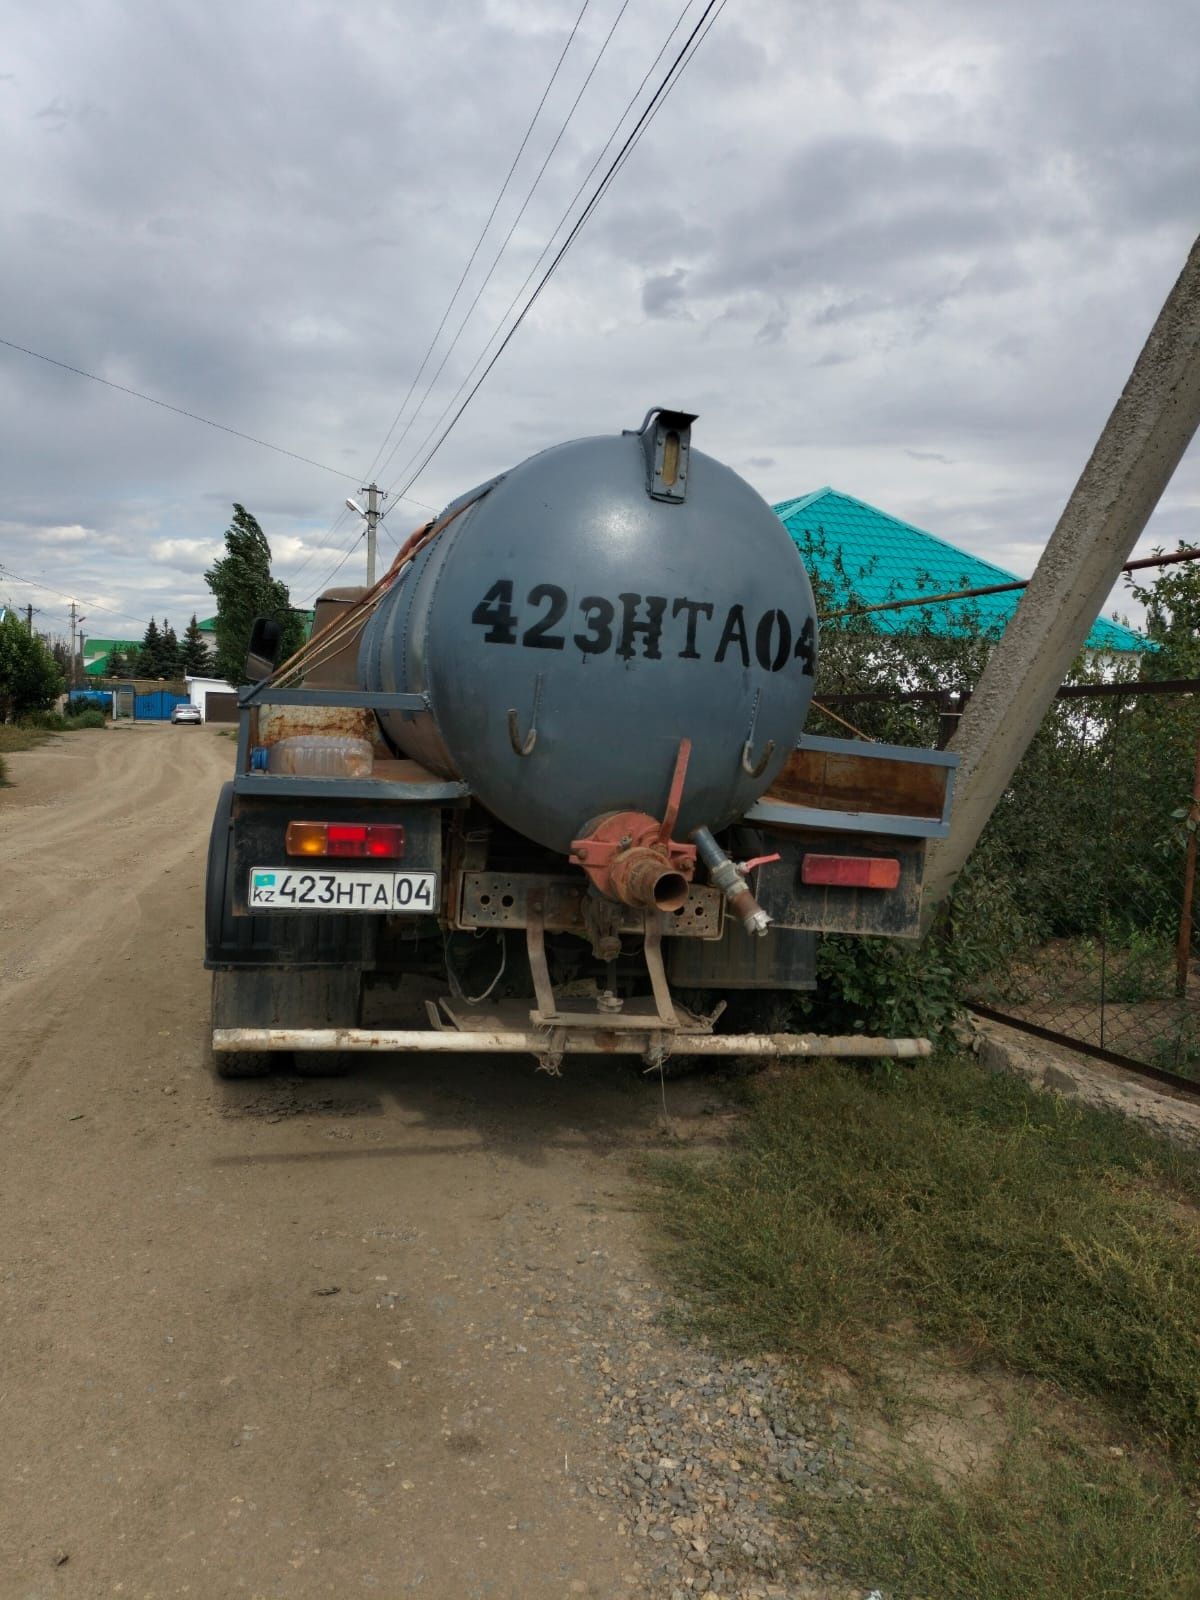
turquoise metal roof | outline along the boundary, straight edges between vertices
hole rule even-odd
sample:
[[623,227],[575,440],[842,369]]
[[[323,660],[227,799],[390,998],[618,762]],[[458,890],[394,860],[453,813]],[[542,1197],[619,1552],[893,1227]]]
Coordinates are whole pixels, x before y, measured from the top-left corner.
[[[828,487],[773,506],[813,572],[831,592],[836,605],[873,604],[1008,582],[1017,576],[851,496]],[[882,632],[1001,632],[1017,608],[1020,590],[956,603],[872,614],[870,625]],[[1088,649],[1109,652],[1143,652],[1153,647],[1139,633],[1102,617],[1096,621],[1085,643]]]

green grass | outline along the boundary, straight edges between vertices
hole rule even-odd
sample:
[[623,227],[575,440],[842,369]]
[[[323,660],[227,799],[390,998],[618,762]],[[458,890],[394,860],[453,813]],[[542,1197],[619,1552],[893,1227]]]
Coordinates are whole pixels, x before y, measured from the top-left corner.
[[945,1058],[908,1073],[819,1067],[752,1091],[739,1145],[716,1169],[662,1159],[652,1169],[667,1265],[686,1295],[696,1327],[743,1352],[774,1350],[871,1371],[890,1330],[903,1321],[920,1338],[1101,1401],[1124,1419],[1165,1443],[1188,1473],[1200,1466],[1200,1220],[1190,1203],[1200,1198],[1200,1163],[1112,1116],[1032,1091],[1014,1078],[985,1074],[969,1062]]
[[44,742],[47,735],[41,731],[11,724],[0,723],[0,787],[9,786],[10,782],[5,761],[5,755],[30,749]]
[[43,743],[47,736],[44,731],[16,725],[0,723],[0,754],[19,752],[33,748]]
[[810,1557],[833,1566],[865,1588],[881,1587],[888,1600],[1157,1600],[1183,1600],[1196,1594],[1200,1578],[1196,1511],[1176,1485],[1149,1475],[1134,1461],[1100,1460],[1076,1447],[1015,1441],[992,1474],[948,1487],[917,1467],[900,1474],[889,1496],[826,1504],[808,1518]]
[[32,712],[23,717],[20,724],[23,728],[45,732],[68,732],[92,729],[103,729],[108,723],[102,711],[94,707],[89,707],[67,717],[56,711]]
[[51,733],[76,731],[106,728],[107,722],[101,711],[91,708],[72,718],[64,718],[55,712],[37,713],[18,724],[0,723],[0,787],[8,786],[11,781],[8,777],[4,759],[5,755],[35,748],[45,742]]
[[[1033,1091],[1017,1079],[983,1073],[969,1060],[945,1057],[908,1072],[827,1065],[747,1086],[746,1114],[732,1151],[713,1159],[658,1157],[648,1167],[661,1258],[678,1291],[688,1327],[739,1355],[784,1354],[799,1368],[844,1367],[854,1376],[861,1405],[892,1412],[890,1440],[877,1464],[885,1489],[868,1498],[797,1496],[791,1507],[810,1563],[896,1600],[1170,1600],[1200,1594],[1200,1547],[1194,1494],[1200,1472],[1200,1162],[1116,1117]],[[913,1406],[904,1375],[932,1364],[960,1380],[973,1364],[1002,1369],[1033,1420],[1021,1427],[1002,1417],[992,1461],[956,1478],[934,1471],[916,1443],[902,1444],[894,1401]],[[1132,1449],[1109,1448],[1117,1428]]]

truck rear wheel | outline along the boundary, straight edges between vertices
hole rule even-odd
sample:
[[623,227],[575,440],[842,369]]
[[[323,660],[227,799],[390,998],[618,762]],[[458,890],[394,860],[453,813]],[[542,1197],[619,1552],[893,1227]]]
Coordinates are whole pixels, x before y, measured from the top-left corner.
[[[217,1076],[226,1080],[239,1080],[268,1076],[285,1062],[274,1059],[272,1052],[229,1052],[212,1050],[212,1066]],[[230,970],[215,970],[212,975],[211,1024],[213,1028],[236,1026],[238,978],[242,975]]]
[[[361,1011],[362,975],[358,969],[308,969],[279,966],[236,966],[213,971],[212,1028],[295,1029],[357,1027]],[[324,1051],[213,1052],[215,1069],[220,1077],[239,1078],[262,1076],[293,1065],[302,1076],[345,1076],[353,1059],[352,1052]]]
[[354,1066],[354,1051],[294,1051],[292,1055],[292,1064],[297,1074],[306,1078],[342,1078],[348,1076]]

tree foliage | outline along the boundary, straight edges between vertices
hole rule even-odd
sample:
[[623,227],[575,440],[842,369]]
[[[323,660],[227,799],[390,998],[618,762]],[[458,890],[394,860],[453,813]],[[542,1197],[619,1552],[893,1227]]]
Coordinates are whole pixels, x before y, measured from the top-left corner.
[[41,638],[29,632],[23,622],[10,612],[0,619],[0,722],[49,708],[64,688],[64,680],[51,652]]
[[210,669],[210,660],[205,640],[199,626],[194,612],[185,631],[180,647],[180,657],[182,670],[188,675],[199,676],[206,674]]
[[225,536],[225,555],[215,561],[204,577],[216,600],[216,633],[217,649],[214,669],[217,676],[237,685],[244,680],[244,665],[252,624],[257,616],[270,617],[278,623],[282,631],[281,652],[283,658],[294,652],[304,640],[304,625],[301,616],[291,608],[288,586],[271,576],[271,553],[268,541],[256,519],[241,504],[233,504],[233,518]]
[[[1169,936],[1179,917],[1186,829],[1181,817],[1189,802],[1200,720],[1200,697],[1165,695],[1058,698],[1052,704],[958,881],[949,913],[938,933],[921,944],[840,936],[822,939],[818,959],[820,1021],[825,1028],[928,1033],[952,1016],[955,999],[991,972],[1056,938]],[[934,631],[935,608],[917,607],[894,615],[905,619],[901,632],[881,633],[867,616],[845,616],[823,623],[817,692],[808,731],[846,738],[846,721],[871,738],[894,744],[933,747],[938,741],[941,691],[972,691],[997,639],[967,602],[959,602],[953,631]],[[1153,646],[1143,656],[1077,659],[1067,680],[1074,685],[1200,677],[1200,562],[1166,569],[1132,593],[1147,608],[1144,629]],[[854,577],[834,563],[834,583],[817,585],[817,611],[825,615],[856,603]],[[837,718],[819,709],[826,695],[874,693],[880,698],[830,706]],[[899,692],[924,691],[930,699],[898,703]]]
[[135,676],[147,679],[173,679],[180,675],[180,648],[175,634],[165,617],[161,630],[155,619],[151,617],[135,661]]

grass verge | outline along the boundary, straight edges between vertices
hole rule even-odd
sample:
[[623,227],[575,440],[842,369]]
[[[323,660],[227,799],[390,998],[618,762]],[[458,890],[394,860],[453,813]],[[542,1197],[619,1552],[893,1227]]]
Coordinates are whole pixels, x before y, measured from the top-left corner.
[[948,1486],[917,1466],[900,1475],[889,1495],[823,1507],[810,1522],[812,1555],[837,1567],[858,1584],[897,1600],[933,1600],[951,1596],[979,1600],[1177,1600],[1196,1593],[1199,1570],[1195,1510],[1179,1487],[1169,1481],[1156,1483],[1131,1461],[1098,1463],[1076,1448],[1051,1448],[1026,1441],[1014,1444],[991,1475]]
[[[958,1369],[987,1364],[1078,1398],[1088,1426],[1067,1440],[1051,1412],[998,1463],[954,1483],[936,1478],[902,1452],[894,1496],[819,1506],[826,1546],[837,1546],[845,1572],[893,1597],[1142,1596],[1200,1593],[1197,1521],[1188,1500],[1200,1471],[1200,1162],[1117,1117],[1031,1090],[1017,1079],[983,1073],[970,1061],[947,1057],[908,1072],[827,1065],[749,1087],[746,1114],[732,1152],[704,1165],[685,1158],[658,1158],[649,1167],[663,1259],[693,1330],[742,1355],[782,1352],[801,1365],[839,1366],[883,1394],[907,1353],[934,1352]],[[1111,1459],[1105,1442],[1118,1425],[1137,1442],[1137,1458]]]
[[909,1074],[823,1066],[753,1091],[739,1146],[715,1174],[681,1161],[660,1161],[652,1170],[661,1201],[667,1261],[705,1332],[743,1350],[776,1349],[866,1370],[878,1338],[903,1318],[925,1339],[955,1346],[1080,1395],[1099,1397],[1166,1442],[1189,1467],[1200,1463],[1200,1219],[1189,1202],[1200,1198],[1200,1163],[1112,1116],[1029,1090],[1015,1078],[981,1073],[973,1064],[945,1058]]
[[43,743],[53,732],[69,732],[106,727],[106,720],[101,712],[89,709],[76,717],[64,718],[56,713],[39,713],[36,720],[17,724],[0,723],[0,787],[10,785],[5,762],[5,755],[35,748]]
[[45,732],[15,725],[0,723],[0,788],[10,784],[5,761],[5,755],[30,749],[42,743],[47,736]]

